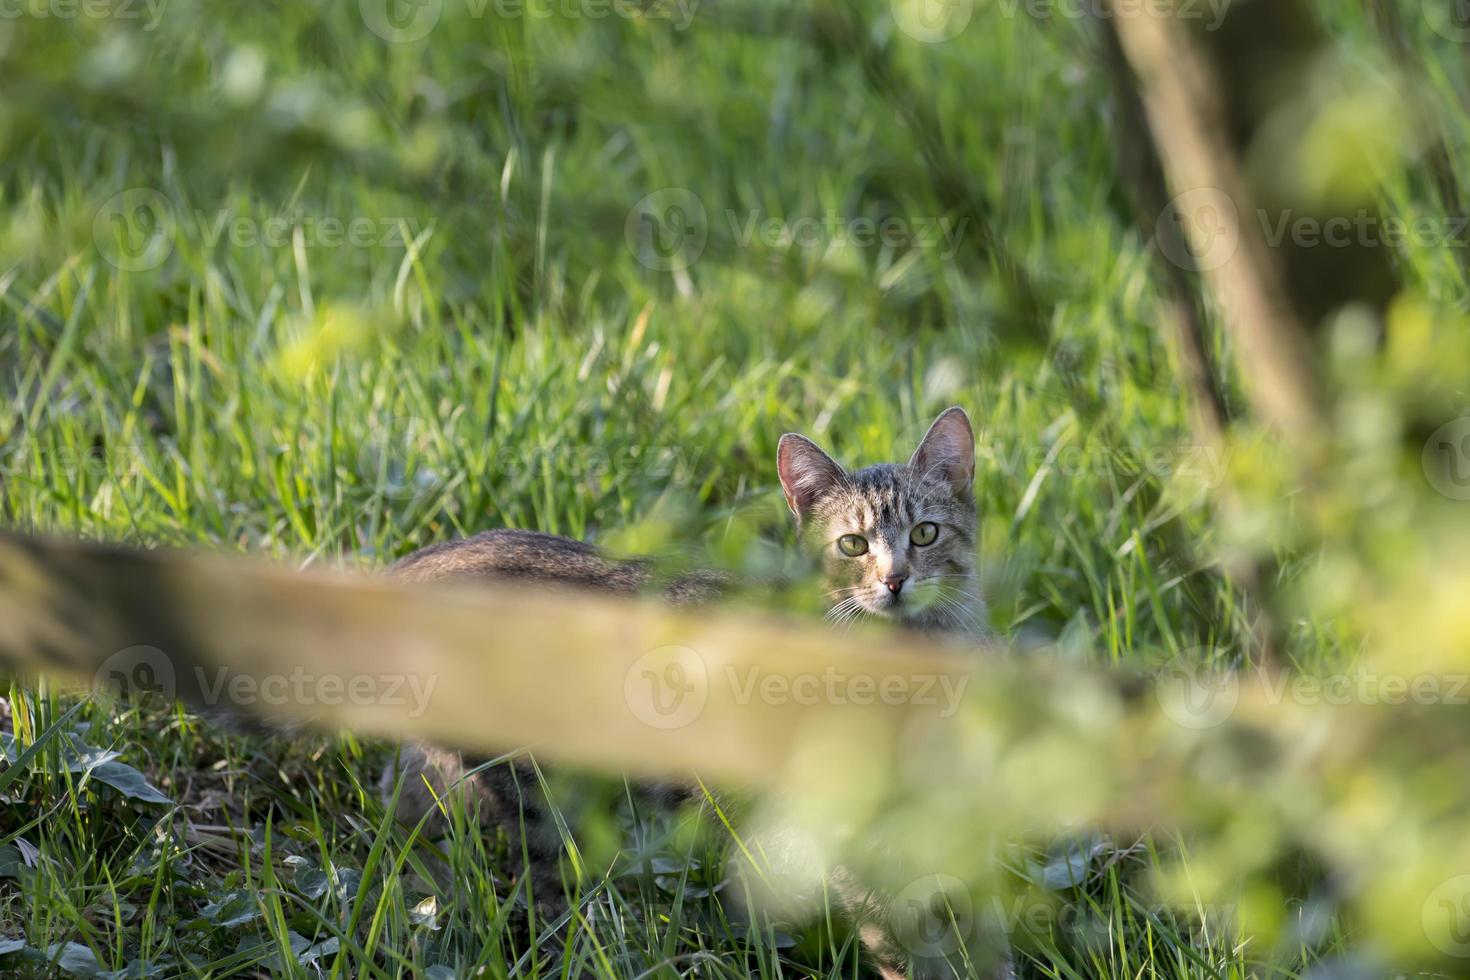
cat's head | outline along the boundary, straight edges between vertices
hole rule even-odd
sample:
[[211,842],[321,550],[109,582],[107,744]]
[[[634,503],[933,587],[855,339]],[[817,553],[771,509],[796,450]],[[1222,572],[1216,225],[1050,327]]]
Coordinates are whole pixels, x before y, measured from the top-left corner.
[[865,614],[890,619],[911,627],[967,632],[981,628],[974,622],[981,614],[974,584],[977,519],[973,488],[975,462],[973,429],[965,412],[957,407],[948,409],[933,423],[907,464],[882,464],[848,472],[808,438],[797,434],[783,435],[778,447],[778,469],[781,485],[806,547],[823,568],[831,606],[829,618],[841,622]]

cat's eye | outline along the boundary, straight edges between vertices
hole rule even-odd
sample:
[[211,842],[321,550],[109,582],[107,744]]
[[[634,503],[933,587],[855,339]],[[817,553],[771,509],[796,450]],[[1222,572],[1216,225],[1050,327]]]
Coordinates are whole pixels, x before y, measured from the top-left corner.
[[932,544],[938,536],[938,526],[931,522],[924,522],[915,526],[911,533],[911,542],[920,547]]
[[839,550],[848,557],[858,557],[868,552],[869,548],[867,540],[861,536],[854,534],[848,534],[840,537],[837,542]]

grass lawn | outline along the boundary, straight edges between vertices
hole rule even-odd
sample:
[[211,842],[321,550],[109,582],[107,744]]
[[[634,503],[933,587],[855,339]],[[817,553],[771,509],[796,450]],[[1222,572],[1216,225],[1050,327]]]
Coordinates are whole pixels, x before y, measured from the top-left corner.
[[[929,40],[907,3],[695,4],[636,16],[588,3],[523,9],[447,0],[386,20],[380,3],[197,1],[0,21],[0,525],[30,531],[267,555],[290,565],[373,569],[424,544],[493,527],[532,528],[764,576],[782,568],[793,537],[774,473],[776,440],[801,430],[850,463],[905,459],[936,412],[960,403],[978,425],[982,575],[996,626],[1025,646],[1054,646],[1079,661],[1142,664],[1240,657],[1253,610],[1220,569],[1225,541],[1208,503],[1234,461],[1196,440],[1159,300],[1157,259],[1136,228],[1112,160],[1106,87],[1087,20],[977,2],[953,38]],[[344,735],[279,738],[228,731],[182,712],[13,680],[4,684],[9,756],[54,725],[62,732],[29,765],[0,771],[0,972],[153,977],[230,975],[860,977],[865,969],[840,922],[749,927],[718,899],[726,840],[716,813],[640,813],[621,782],[551,773],[583,866],[566,947],[529,951],[512,928],[520,893],[501,871],[508,846],[459,825],[432,859],[382,812],[375,779],[394,748]],[[1223,911],[1162,906],[1149,874],[1187,842],[1156,839],[1078,859],[1059,845],[1015,844],[1007,867],[1048,901],[1023,910],[1022,976],[1088,979],[1298,977],[1347,948],[1352,925],[1320,913],[1312,886],[1277,904],[1275,926],[1242,938],[1254,895]],[[1455,250],[1433,242],[1401,249],[1403,278],[1432,304],[1459,305],[1466,286]],[[1412,17],[1433,98],[1459,107],[1465,91],[1464,50]],[[1352,652],[1332,620],[1291,620],[1287,658],[1311,670]],[[1322,4],[1325,19],[1365,78],[1384,65],[1356,6]],[[1383,185],[1389,210],[1410,217],[1434,208],[1429,185],[1407,166]],[[100,748],[147,778],[87,776]],[[1283,550],[1279,572],[1289,588],[1305,559]],[[1211,336],[1217,366],[1233,363],[1226,337]],[[1467,122],[1458,109],[1448,137],[1459,152]]]

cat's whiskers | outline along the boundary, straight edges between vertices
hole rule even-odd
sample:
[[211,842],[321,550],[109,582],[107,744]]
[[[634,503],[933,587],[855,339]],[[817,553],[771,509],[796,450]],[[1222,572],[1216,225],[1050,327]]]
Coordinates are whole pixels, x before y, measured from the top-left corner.
[[962,631],[970,634],[979,635],[986,633],[986,628],[973,609],[956,604],[946,604],[946,610],[956,624],[962,627]]
[[941,580],[936,580],[932,586],[935,595],[934,609],[943,616],[947,623],[963,632],[977,634],[985,631],[976,611],[975,604],[979,599],[971,591],[946,584]]
[[848,628],[863,610],[861,599],[858,595],[850,595],[834,606],[828,611],[825,617],[826,621],[835,628]]

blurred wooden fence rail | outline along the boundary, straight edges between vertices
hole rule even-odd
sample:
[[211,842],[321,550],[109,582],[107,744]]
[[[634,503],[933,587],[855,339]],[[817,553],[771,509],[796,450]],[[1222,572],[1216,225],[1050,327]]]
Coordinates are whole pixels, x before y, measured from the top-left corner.
[[[1380,880],[1405,908],[1444,866],[1470,866],[1470,833],[1447,798],[1469,805],[1465,781],[1442,779],[1465,762],[1470,711],[1441,711],[1417,698],[1310,697],[1249,674],[1220,683],[1174,674],[1153,680],[1042,659],[975,655],[890,637],[847,634],[707,610],[691,615],[637,602],[539,595],[487,587],[465,592],[426,591],[373,580],[284,571],[250,559],[154,552],[0,535],[0,666],[79,679],[119,674],[197,703],[234,704],[266,717],[492,751],[528,746],[542,759],[636,773],[698,775],[707,782],[781,790],[813,813],[839,814],[845,842],[874,841],[959,871],[980,834],[1078,825],[1218,832],[1243,818],[1260,824],[1275,844],[1305,841],[1364,881]],[[1401,854],[1359,845],[1391,831],[1427,843],[1424,874]],[[1367,778],[1393,807],[1365,810],[1343,791]],[[1401,765],[1404,758],[1433,759],[1423,769]]]
[[[88,682],[122,680],[209,710],[482,750],[528,747],[544,757],[590,767],[655,774],[702,774],[706,779],[759,786],[777,784],[813,745],[829,748],[875,773],[924,746],[921,768],[961,766],[981,732],[998,757],[1040,739],[1065,749],[1069,771],[1084,759],[1111,772],[1088,777],[1087,785],[1108,784],[1120,817],[1154,793],[1165,743],[1198,746],[1246,723],[1267,733],[1290,723],[1268,703],[1272,693],[1246,676],[1215,684],[1199,676],[1176,704],[1165,687],[1190,678],[1148,681],[1142,674],[1100,672],[1075,664],[948,648],[894,635],[835,634],[819,626],[766,620],[709,609],[690,614],[650,603],[485,586],[462,590],[410,588],[385,580],[284,570],[253,559],[153,551],[5,534],[0,536],[0,668]],[[980,807],[1009,805],[992,798],[993,786],[956,786]],[[1016,818],[1052,823],[1059,813],[1022,807]],[[1168,778],[1197,781],[1182,767]],[[850,759],[855,744],[871,754]]]
[[791,753],[808,713],[781,709],[825,697],[795,682],[839,668],[845,677],[899,678],[935,686],[915,705],[874,689],[872,706],[856,705],[888,724],[901,725],[924,713],[923,703],[967,686],[971,663],[933,648],[894,653],[888,643],[856,640],[835,658],[826,631],[671,611],[658,604],[494,586],[461,590],[409,588],[385,580],[289,571],[248,559],[147,551],[0,535],[0,667],[117,682],[174,696],[201,710],[401,738],[420,738],[467,749],[494,750],[528,746],[551,758],[597,767],[664,773],[697,771],[737,783],[765,782]]

